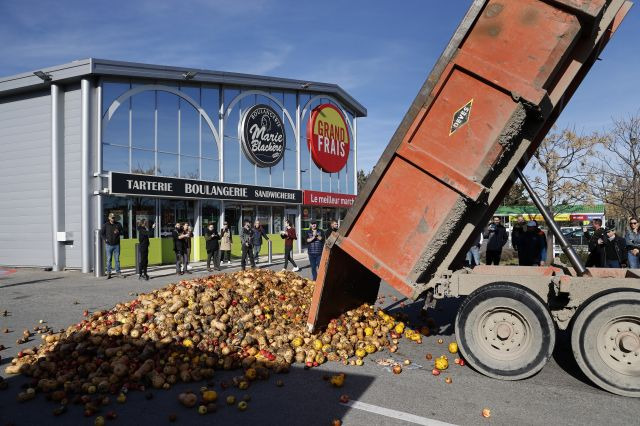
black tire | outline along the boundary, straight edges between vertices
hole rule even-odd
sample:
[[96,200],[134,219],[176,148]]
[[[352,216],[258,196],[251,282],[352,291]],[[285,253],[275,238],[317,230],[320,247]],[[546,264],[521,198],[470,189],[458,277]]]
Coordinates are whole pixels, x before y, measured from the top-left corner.
[[471,293],[460,306],[455,323],[455,331],[460,350],[466,361],[475,369],[486,376],[503,380],[518,380],[527,378],[539,372],[552,356],[556,334],[555,327],[546,305],[537,295],[521,285],[507,282],[500,282],[484,286]]
[[[631,397],[640,397],[640,292],[632,290],[619,290],[606,293],[592,299],[584,305],[574,318],[571,336],[572,349],[577,363],[585,375],[595,384],[605,390],[615,394]],[[623,343],[624,337],[631,345]]]

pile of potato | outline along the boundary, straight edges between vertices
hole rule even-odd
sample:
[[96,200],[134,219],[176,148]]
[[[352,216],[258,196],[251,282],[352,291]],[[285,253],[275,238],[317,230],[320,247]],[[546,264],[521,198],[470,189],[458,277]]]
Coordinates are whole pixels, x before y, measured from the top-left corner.
[[150,388],[167,389],[177,382],[189,382],[210,379],[217,369],[228,370],[242,368],[252,374],[268,375],[268,371],[285,372],[293,362],[303,363],[308,367],[318,366],[328,360],[361,365],[363,358],[386,347],[393,351],[398,339],[404,337],[419,343],[422,336],[371,305],[363,305],[332,321],[322,333],[312,334],[306,331],[306,321],[313,291],[313,282],[288,271],[255,270],[219,275],[177,283],[139,296],[130,302],[118,304],[109,311],[85,312],[85,319],[62,332],[43,335],[43,344],[33,350],[23,350],[5,370],[10,374],[21,373],[33,378],[38,392],[58,392],[56,398],[64,396],[106,392],[117,393],[123,389]]

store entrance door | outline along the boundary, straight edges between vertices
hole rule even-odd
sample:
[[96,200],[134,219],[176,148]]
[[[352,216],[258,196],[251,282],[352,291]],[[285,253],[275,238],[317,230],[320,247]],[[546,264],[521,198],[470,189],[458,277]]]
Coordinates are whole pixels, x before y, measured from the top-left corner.
[[237,235],[239,230],[238,225],[240,217],[240,210],[238,205],[225,205],[224,219],[228,224],[232,232],[232,234]]
[[193,227],[195,223],[195,215],[194,200],[161,200],[161,237],[170,237],[176,222],[187,223]]

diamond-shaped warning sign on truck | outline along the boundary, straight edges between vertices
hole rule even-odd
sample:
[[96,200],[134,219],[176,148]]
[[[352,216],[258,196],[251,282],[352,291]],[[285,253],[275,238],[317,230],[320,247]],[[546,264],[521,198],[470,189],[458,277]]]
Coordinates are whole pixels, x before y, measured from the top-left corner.
[[473,101],[473,99],[469,100],[464,106],[456,111],[453,115],[449,136],[450,136],[461,127],[467,123],[470,115]]

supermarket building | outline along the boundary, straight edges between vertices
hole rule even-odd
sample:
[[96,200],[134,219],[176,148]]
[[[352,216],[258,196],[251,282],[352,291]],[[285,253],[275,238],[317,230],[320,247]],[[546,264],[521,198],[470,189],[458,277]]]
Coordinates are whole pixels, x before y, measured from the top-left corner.
[[[277,236],[287,218],[295,224],[299,240],[313,219],[326,229],[332,220],[341,220],[355,198],[357,187],[357,120],[366,116],[366,109],[337,85],[263,76],[95,59],[85,59],[0,79],[0,200],[0,265],[51,267],[54,271],[74,267],[90,273],[102,256],[96,252],[96,232],[112,212],[125,229],[121,245],[121,261],[124,267],[134,265],[137,222],[146,219],[157,224],[149,255],[150,264],[174,263],[170,233],[176,222],[189,222],[194,229],[192,260],[205,259],[203,231],[211,222],[217,229],[226,220],[237,235],[243,220],[260,220],[272,238],[274,253],[282,252],[283,241]],[[239,238],[235,238],[232,253],[239,253]]]

